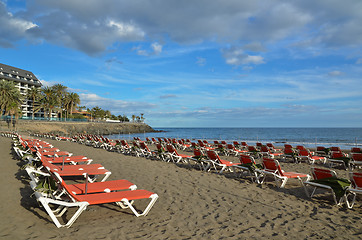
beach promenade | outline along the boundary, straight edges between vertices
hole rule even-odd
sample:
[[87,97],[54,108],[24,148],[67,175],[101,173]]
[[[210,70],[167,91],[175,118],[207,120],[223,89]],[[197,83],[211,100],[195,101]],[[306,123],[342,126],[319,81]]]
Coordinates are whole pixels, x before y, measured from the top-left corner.
[[[273,180],[262,185],[258,185],[245,178],[235,178],[232,173],[218,174],[191,169],[186,165],[169,163],[121,154],[66,141],[45,140],[60,149],[71,152],[75,155],[84,155],[93,159],[93,163],[99,163],[112,172],[109,180],[126,179],[134,183],[141,188],[157,193],[160,197],[147,216],[136,218],[128,209],[122,209],[110,204],[91,206],[78,218],[71,228],[56,228],[47,213],[41,209],[32,194],[26,172],[21,169],[21,163],[11,151],[11,138],[0,137],[1,179],[0,210],[0,239],[169,239],[361,239],[362,204],[360,200],[353,209],[338,207],[323,194],[312,199],[307,198],[298,181],[289,181],[285,189],[277,188]],[[310,173],[310,164],[281,163],[283,170]],[[348,171],[337,168],[337,174],[341,177],[347,178]],[[238,158],[227,156],[228,161],[238,162]],[[187,154],[191,152],[181,152]]]

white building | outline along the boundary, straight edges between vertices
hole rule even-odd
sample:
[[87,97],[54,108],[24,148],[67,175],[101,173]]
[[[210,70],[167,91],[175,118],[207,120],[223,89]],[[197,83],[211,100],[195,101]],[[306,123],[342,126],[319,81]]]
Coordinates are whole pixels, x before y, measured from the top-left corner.
[[[21,69],[3,64],[0,63],[0,79],[4,79],[6,80],[13,81],[16,83],[16,87],[19,89],[21,94],[25,96],[26,95],[28,90],[32,87],[41,88],[42,84],[32,72]],[[30,99],[25,99],[22,105],[21,104],[22,112],[22,117],[31,117],[33,112],[32,105],[32,100]],[[41,110],[34,114],[35,117],[44,117],[44,112]]]

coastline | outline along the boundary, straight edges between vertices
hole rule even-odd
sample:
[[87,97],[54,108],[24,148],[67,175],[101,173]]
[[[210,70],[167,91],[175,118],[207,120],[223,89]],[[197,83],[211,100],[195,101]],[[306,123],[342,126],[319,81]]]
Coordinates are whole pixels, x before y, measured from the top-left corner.
[[248,128],[246,127],[234,128],[159,128],[155,127],[156,130],[162,129],[163,133],[130,134],[130,136],[109,136],[113,139],[121,138],[130,139],[134,137],[139,137],[143,139],[146,137],[158,137],[182,139],[189,139],[192,141],[196,141],[200,139],[208,140],[211,144],[214,140],[224,140],[230,143],[234,141],[245,141],[250,145],[254,145],[258,142],[265,143],[272,143],[277,146],[282,147],[286,143],[293,145],[302,145],[308,148],[315,148],[318,146],[323,146],[327,147],[336,146],[340,147],[345,150],[349,150],[353,147],[362,147],[362,128],[278,128]]
[[[45,133],[65,135],[82,134],[106,135],[117,134],[141,133],[148,132],[156,132],[153,128],[148,125],[144,123],[130,123],[128,122],[124,123],[102,122],[64,122],[42,121],[25,120],[21,120],[16,123],[15,130],[21,133],[31,134],[38,133]],[[0,121],[0,130],[5,131],[13,131],[14,129],[11,124],[9,129],[5,121]]]

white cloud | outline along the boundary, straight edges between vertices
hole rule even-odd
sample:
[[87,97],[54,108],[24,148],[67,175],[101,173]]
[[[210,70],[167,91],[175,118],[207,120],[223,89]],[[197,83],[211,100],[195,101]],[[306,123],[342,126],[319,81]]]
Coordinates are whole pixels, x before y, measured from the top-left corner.
[[118,36],[121,39],[126,38],[143,38],[145,34],[142,30],[133,25],[125,23],[114,21],[116,20],[109,20],[107,24],[107,26],[112,27],[110,28],[115,28],[115,32]]
[[48,81],[40,79],[40,81],[43,87],[50,87],[58,83],[57,81]]
[[163,46],[157,42],[155,42],[150,45],[150,49],[149,51],[142,48],[142,46],[138,46],[134,47],[130,50],[135,51],[136,51],[138,55],[145,56],[159,55],[162,51]]
[[162,47],[164,47],[160,44],[156,42],[155,42],[151,44],[151,48],[153,49],[153,53],[156,55],[160,54],[162,51]]
[[249,55],[246,53],[240,48],[233,47],[228,49],[223,49],[223,55],[226,60],[227,65],[228,64],[235,65],[244,65],[253,64],[258,65],[256,64],[261,64],[265,63],[264,60],[263,56]]
[[0,46],[5,48],[14,47],[14,42],[18,41],[26,37],[26,31],[32,28],[37,26],[36,24],[32,22],[18,17],[7,11],[6,6],[3,2],[0,1],[0,20],[1,24],[0,31]]
[[[77,49],[91,55],[97,54],[105,51],[116,42],[123,41],[165,39],[165,35],[171,40],[179,43],[197,43],[209,41],[231,44],[244,44],[244,50],[263,52],[265,43],[271,43],[281,40],[288,40],[294,42],[307,42],[323,47],[332,47],[355,46],[362,43],[362,29],[360,25],[362,18],[362,1],[350,1],[346,4],[339,1],[323,1],[313,2],[300,0],[287,2],[282,0],[270,1],[265,0],[245,1],[230,0],[226,2],[222,0],[209,1],[205,0],[198,0],[194,2],[184,1],[157,1],[150,4],[148,0],[131,1],[125,0],[106,0],[102,1],[90,0],[86,4],[80,0],[36,0],[27,2],[27,8],[13,16],[7,12],[5,4],[1,2],[0,10],[2,29],[8,29],[0,34],[2,43],[12,44],[12,40],[24,37],[24,31],[29,30],[29,36],[36,40],[43,40],[53,43]],[[162,50],[162,45],[153,43],[153,54],[159,54]],[[253,56],[248,60],[253,63],[262,61],[260,56]]]
[[92,93],[81,93],[79,94],[82,105],[87,106],[85,107],[91,108],[97,106],[101,107],[102,109],[109,110],[115,115],[120,114],[131,114],[137,112],[147,111],[151,109],[156,107],[156,105],[154,104],[143,102],[133,102],[101,97],[99,95]]

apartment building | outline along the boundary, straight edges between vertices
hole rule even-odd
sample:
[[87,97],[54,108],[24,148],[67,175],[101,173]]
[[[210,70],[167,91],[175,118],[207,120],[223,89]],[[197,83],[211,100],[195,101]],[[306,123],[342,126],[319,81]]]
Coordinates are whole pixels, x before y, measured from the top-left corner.
[[[11,66],[3,64],[0,63],[0,79],[3,79],[15,82],[17,88],[19,89],[21,94],[25,96],[27,93],[28,89],[32,88],[33,86],[37,88],[41,88],[42,84],[32,72]],[[31,117],[33,112],[32,105],[32,100],[30,99],[26,99],[26,98],[21,106],[22,110],[22,117]],[[44,113],[42,110],[37,112],[33,115],[36,117],[44,117]]]

